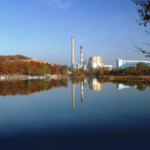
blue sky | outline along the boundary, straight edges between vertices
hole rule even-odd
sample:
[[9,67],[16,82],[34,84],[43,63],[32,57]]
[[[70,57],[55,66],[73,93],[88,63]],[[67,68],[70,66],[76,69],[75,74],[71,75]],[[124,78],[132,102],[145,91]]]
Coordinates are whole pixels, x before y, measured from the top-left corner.
[[144,42],[149,42],[149,36],[146,35],[144,31],[150,29],[149,27],[145,28],[137,24],[136,21],[139,17],[135,6],[131,0],[57,0],[0,0],[0,45],[1,55],[11,55],[18,54],[25,55],[32,58],[47,61],[58,64],[66,64],[70,66],[71,62],[71,36],[74,36],[75,40],[75,61],[79,63],[80,61],[80,46],[83,45],[84,56],[84,60],[90,57],[95,55],[102,56],[104,64],[112,64],[115,68],[116,62],[116,58],[148,60],[142,53],[137,53],[133,51],[134,48],[131,42],[133,42],[137,45],[149,50],[149,47],[144,44]]

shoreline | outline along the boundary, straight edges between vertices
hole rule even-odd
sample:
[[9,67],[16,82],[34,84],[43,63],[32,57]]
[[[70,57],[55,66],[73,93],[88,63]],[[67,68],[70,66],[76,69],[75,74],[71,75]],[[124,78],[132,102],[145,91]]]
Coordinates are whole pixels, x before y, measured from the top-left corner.
[[40,80],[44,79],[48,79],[49,80],[53,79],[68,78],[71,76],[69,75],[58,75],[54,76],[46,75],[40,76],[36,76],[22,75],[0,75],[0,81],[4,81],[15,80],[31,80],[42,79]]
[[96,78],[101,79],[114,80],[146,80],[150,81],[150,76],[146,76],[142,75],[143,76],[99,76]]
[[21,75],[0,75],[0,81],[15,80],[25,80],[40,79],[49,79],[47,80],[54,79],[69,78],[79,78],[94,77],[98,79],[114,80],[145,80],[150,81],[150,75],[146,76],[143,75],[139,76],[108,76],[110,75],[106,76],[97,76],[93,74],[89,74],[78,76],[74,76],[70,74],[51,76],[47,74],[43,76],[37,76]]

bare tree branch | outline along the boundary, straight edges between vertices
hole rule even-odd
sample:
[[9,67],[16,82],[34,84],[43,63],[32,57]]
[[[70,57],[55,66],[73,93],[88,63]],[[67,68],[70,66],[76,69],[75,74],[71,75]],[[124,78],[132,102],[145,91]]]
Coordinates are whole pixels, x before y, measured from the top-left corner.
[[149,46],[150,46],[150,44],[146,42],[147,43],[143,43],[145,44]]
[[142,49],[140,46],[140,48],[136,46],[132,43],[133,45],[137,50],[136,52],[139,51],[145,54],[150,54],[150,52],[147,51]]
[[150,32],[149,31],[145,31],[147,35],[150,35]]
[[140,52],[138,51],[133,49],[134,52]]

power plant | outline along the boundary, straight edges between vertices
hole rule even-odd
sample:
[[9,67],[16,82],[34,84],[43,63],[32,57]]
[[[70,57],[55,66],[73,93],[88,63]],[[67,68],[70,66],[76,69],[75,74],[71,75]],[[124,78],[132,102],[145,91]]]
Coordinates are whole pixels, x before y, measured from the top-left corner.
[[94,56],[89,58],[89,60],[84,60],[83,62],[83,48],[84,47],[80,46],[80,64],[76,63],[75,64],[74,53],[74,37],[71,37],[71,68],[79,69],[83,69],[84,70],[88,68],[90,69],[93,68],[105,68],[112,69],[112,65],[104,65],[104,63],[102,63],[102,57],[100,56]]

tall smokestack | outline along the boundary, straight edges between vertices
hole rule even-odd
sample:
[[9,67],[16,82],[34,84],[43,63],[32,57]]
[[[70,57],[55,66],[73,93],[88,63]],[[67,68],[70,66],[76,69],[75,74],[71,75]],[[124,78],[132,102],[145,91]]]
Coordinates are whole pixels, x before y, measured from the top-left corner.
[[81,45],[80,50],[80,63],[83,68],[83,47]]
[[72,44],[71,49],[72,47],[72,54],[71,67],[74,62],[74,37],[71,37]]

